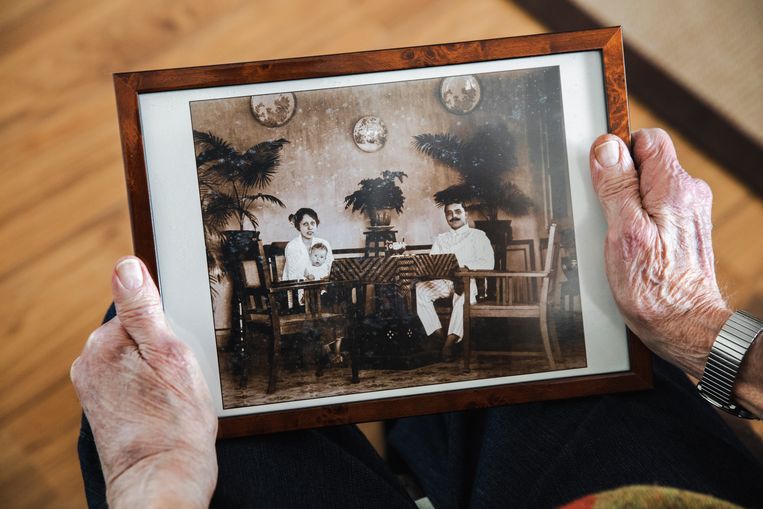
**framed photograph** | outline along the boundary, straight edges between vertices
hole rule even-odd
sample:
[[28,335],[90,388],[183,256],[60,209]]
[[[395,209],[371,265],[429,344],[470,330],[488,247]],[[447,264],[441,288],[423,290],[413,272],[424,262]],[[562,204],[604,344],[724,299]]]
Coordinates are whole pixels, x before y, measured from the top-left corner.
[[115,82],[135,249],[158,280],[167,317],[176,332],[196,353],[218,409],[221,436],[235,436],[548,399],[644,389],[651,386],[650,355],[626,328],[607,285],[602,252],[607,228],[588,175],[589,146],[598,134],[610,131],[629,143],[629,125],[620,27],[595,30],[250,63],[115,74]]

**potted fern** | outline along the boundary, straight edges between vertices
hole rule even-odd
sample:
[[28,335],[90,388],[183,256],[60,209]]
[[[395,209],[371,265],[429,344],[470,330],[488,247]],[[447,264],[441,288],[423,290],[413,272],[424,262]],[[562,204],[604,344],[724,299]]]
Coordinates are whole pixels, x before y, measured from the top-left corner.
[[377,227],[390,225],[393,212],[402,213],[405,200],[402,190],[395,181],[402,183],[407,176],[403,171],[386,170],[381,173],[379,177],[361,180],[358,185],[359,189],[344,198],[345,209],[352,208],[352,212],[365,213],[369,219],[371,226]]

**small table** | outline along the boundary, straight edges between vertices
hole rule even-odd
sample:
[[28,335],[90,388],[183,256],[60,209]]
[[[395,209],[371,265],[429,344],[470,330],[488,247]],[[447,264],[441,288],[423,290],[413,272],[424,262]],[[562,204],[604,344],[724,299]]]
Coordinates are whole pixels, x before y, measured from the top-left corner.
[[434,255],[423,254],[414,256],[408,255],[397,255],[374,257],[335,259],[332,264],[329,281],[354,281],[366,284],[391,284],[397,286],[410,311],[412,297],[411,292],[413,285],[419,280],[452,278],[454,273],[459,269],[457,258],[454,254],[438,254]]
[[[394,285],[408,311],[412,311],[412,289],[417,281],[432,279],[450,279],[459,268],[455,254],[441,254],[433,255],[424,254],[415,256],[405,255],[397,255],[373,257],[334,259],[329,278],[330,282],[355,282],[360,292],[357,296],[358,305],[354,306],[355,312],[352,339],[352,354],[358,361],[361,357],[361,341],[357,334],[361,323],[366,317],[364,302],[365,287],[371,285]],[[359,362],[352,361],[352,382],[358,383]]]

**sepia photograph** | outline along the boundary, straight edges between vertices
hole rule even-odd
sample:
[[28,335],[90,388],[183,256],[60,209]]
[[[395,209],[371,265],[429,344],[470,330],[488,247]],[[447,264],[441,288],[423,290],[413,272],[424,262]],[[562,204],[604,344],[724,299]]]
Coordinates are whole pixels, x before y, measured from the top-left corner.
[[586,367],[586,355],[569,178],[560,71],[558,65],[536,68],[196,101],[189,102],[193,136],[223,408],[233,408],[505,377]]
[[603,272],[606,223],[589,180],[589,140],[608,130],[627,142],[629,134],[620,31],[616,29],[512,38],[214,66],[129,73],[114,77],[123,135],[135,249],[158,280],[166,319],[197,356],[220,422],[220,436],[236,436],[637,389],[650,386],[648,353],[622,321]]

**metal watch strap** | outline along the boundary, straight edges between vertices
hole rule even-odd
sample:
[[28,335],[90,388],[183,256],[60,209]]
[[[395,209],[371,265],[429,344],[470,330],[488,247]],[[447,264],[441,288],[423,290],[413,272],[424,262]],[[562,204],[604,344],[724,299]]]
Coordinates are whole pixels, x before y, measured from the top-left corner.
[[763,322],[746,312],[742,311],[737,311],[726,321],[712,346],[702,377],[697,388],[702,397],[715,406],[738,417],[749,418],[756,418],[756,416],[738,405],[733,396],[733,390],[739,370],[745,355],[754,341],[763,329]]

